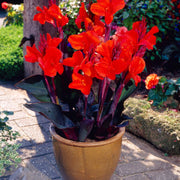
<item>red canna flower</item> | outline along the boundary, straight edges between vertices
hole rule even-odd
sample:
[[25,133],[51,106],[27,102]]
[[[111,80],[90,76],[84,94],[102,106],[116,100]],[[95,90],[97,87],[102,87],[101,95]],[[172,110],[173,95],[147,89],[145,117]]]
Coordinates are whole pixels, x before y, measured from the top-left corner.
[[25,56],[25,60],[32,63],[37,62],[39,63],[39,65],[44,72],[45,75],[50,77],[54,77],[57,73],[62,74],[63,70],[63,66],[60,62],[61,56],[62,58],[62,53],[57,47],[62,40],[63,39],[57,38],[51,38],[50,34],[47,33],[47,41],[44,35],[40,37],[39,50],[36,47],[34,43],[33,47],[29,47],[28,45],[26,49],[27,53]]
[[76,51],[75,53],[74,51],[72,58],[67,58],[63,60],[63,65],[70,66],[70,67],[74,67],[78,65],[80,65],[84,58],[84,57],[81,51]]
[[95,32],[93,31],[87,31],[89,32],[84,32],[77,35],[73,35],[69,36],[68,40],[72,47],[77,50],[85,50],[82,52],[86,53],[97,46],[101,42],[99,38]]
[[37,11],[41,12],[39,13],[38,13],[35,15],[34,16],[33,20],[35,21],[39,21],[40,24],[45,24],[45,22],[52,23],[50,24],[54,24],[54,21],[53,20],[48,13],[48,8],[44,6],[43,5],[43,9],[42,9],[38,6],[36,7]]
[[28,63],[29,62],[33,63],[38,62],[38,59],[41,58],[42,55],[41,54],[37,49],[35,45],[35,43],[32,47],[28,46],[27,45],[26,50],[27,54],[25,55],[25,59]]
[[111,23],[113,19],[113,15],[118,11],[124,8],[125,4],[124,0],[97,0],[97,3],[93,3],[91,6],[91,12],[99,16],[105,16],[105,22],[106,24],[110,24]]
[[69,84],[69,88],[80,90],[84,95],[89,95],[91,88],[92,83],[92,79],[88,76],[87,76],[84,74],[80,74],[79,71],[82,70],[78,67],[76,67],[76,69],[75,67],[72,75],[72,79],[73,81]]
[[42,59],[39,60],[39,64],[42,69],[44,73],[44,75],[51,77],[52,77],[56,76],[57,72],[60,74],[64,73],[63,72],[63,66],[60,62],[60,60],[62,56],[62,52],[58,49],[54,47],[50,47],[46,49],[46,52]]
[[147,88],[148,90],[153,88],[154,86],[158,84],[159,80],[159,76],[158,78],[157,74],[151,74],[148,76],[147,77],[145,81],[146,90]]
[[78,16],[75,21],[76,24],[79,29],[81,28],[81,24],[84,23],[86,31],[87,31],[91,30],[96,32],[100,36],[104,34],[105,30],[105,25],[101,20],[100,22],[100,17],[95,15],[90,14],[90,16],[86,11],[85,6],[83,2],[82,1]]
[[3,9],[7,9],[9,5],[7,2],[2,2],[1,6]]
[[79,13],[75,21],[76,24],[79,29],[81,29],[81,23],[86,21],[84,20],[87,18],[89,18],[89,16],[86,11],[85,8],[85,6],[83,2],[82,1],[81,6],[79,10]]
[[63,15],[59,7],[55,4],[53,4],[53,5],[49,7],[48,12],[48,13],[50,16],[54,21],[53,25],[54,23],[55,25],[55,22],[57,27],[61,27],[67,24],[69,20],[66,14],[66,16]]
[[47,35],[47,46],[50,47],[59,47],[57,46],[61,43],[62,39],[60,38],[51,38],[50,34],[48,32]]
[[56,4],[52,4],[49,8],[49,9],[46,7],[44,5],[42,10],[39,6],[35,9],[41,13],[39,13],[35,15],[33,20],[35,21],[39,21],[41,25],[42,24],[46,24],[44,23],[47,22],[55,26],[60,27],[61,27],[67,24],[68,23],[68,19],[67,16],[63,16],[60,9]]
[[159,30],[157,26],[153,26],[155,27],[152,27],[150,31],[145,35],[143,39],[141,39],[141,42],[140,40],[139,45],[143,45],[146,46],[147,49],[152,50],[154,45],[156,44],[156,36],[153,35],[158,32],[159,32]]
[[113,40],[110,40],[98,46],[96,50],[102,57],[95,65],[95,69],[99,75],[103,77],[107,77],[110,79],[114,80],[116,76],[116,74],[119,74],[123,72],[127,68],[131,58],[131,53],[128,52],[128,51],[121,49],[121,48],[120,44],[115,44],[117,43]]
[[132,78],[134,79],[136,87],[138,84],[141,80],[140,76],[137,75],[139,74],[143,71],[145,67],[145,63],[144,59],[138,56],[136,56],[134,57],[133,58],[129,66],[129,72],[127,76],[126,77],[125,81],[126,83]]
[[147,28],[146,23],[144,18],[142,21],[138,21],[134,23],[133,22],[133,26],[132,31],[134,31],[138,34],[138,38],[137,41],[138,45],[140,45],[144,46],[148,49],[150,50],[150,49],[152,50],[154,45],[156,44],[156,37],[153,35],[158,32],[159,32],[159,30],[157,26],[152,27],[150,31],[148,32],[147,33]]
[[46,48],[51,47],[58,47],[58,46],[62,40],[61,38],[51,38],[51,36],[48,32],[46,35],[46,38],[45,35],[41,35],[40,38],[39,47],[38,45],[39,51],[40,51],[43,56],[46,50]]

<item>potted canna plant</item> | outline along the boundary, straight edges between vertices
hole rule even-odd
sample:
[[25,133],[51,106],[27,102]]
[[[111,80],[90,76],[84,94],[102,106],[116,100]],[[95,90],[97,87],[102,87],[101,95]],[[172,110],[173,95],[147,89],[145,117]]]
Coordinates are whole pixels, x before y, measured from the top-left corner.
[[24,79],[16,85],[20,88],[25,89],[36,97],[41,103],[26,104],[25,106],[31,110],[39,112],[46,117],[51,120],[52,124],[50,130],[53,140],[54,153],[57,163],[64,178],[69,180],[78,179],[96,179],[101,180],[109,179],[116,167],[120,155],[122,138],[129,118],[122,113],[124,108],[123,103],[137,88],[142,79],[139,75],[145,68],[145,62],[143,58],[146,49],[152,49],[156,42],[156,37],[153,35],[158,32],[157,26],[152,27],[148,33],[145,20],[134,22],[130,31],[125,27],[117,27],[112,25],[113,15],[125,6],[124,0],[99,0],[95,3],[90,2],[87,9],[82,1],[75,23],[79,29],[85,29],[81,33],[69,36],[68,39],[69,46],[74,49],[73,55],[67,58],[63,58],[63,53],[60,48],[60,44],[64,36],[63,28],[68,22],[68,17],[62,14],[60,9],[53,0],[49,0],[49,7],[37,8],[38,13],[34,17],[34,21],[38,21],[42,24],[49,23],[53,25],[57,30],[57,37],[52,38],[50,34],[43,34],[40,39],[39,46],[32,45],[27,47],[27,53],[25,56],[25,60],[31,63],[38,62],[43,71],[43,75],[37,75]]

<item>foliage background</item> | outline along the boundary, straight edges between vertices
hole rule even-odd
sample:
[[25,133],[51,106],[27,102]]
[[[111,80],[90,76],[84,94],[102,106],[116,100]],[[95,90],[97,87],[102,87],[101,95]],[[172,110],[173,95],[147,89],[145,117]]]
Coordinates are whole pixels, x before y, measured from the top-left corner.
[[13,80],[18,79],[23,77],[23,53],[22,48],[19,47],[19,45],[23,36],[23,27],[21,26],[11,25],[9,26],[0,28],[0,79],[7,80]]

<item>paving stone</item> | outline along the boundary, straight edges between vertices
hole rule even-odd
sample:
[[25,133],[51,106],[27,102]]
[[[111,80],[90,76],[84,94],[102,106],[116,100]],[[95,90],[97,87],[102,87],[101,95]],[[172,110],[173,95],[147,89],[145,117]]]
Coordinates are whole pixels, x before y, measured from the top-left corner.
[[18,152],[20,153],[20,157],[23,159],[27,159],[33,157],[41,156],[53,153],[53,149],[52,142],[46,142],[48,143],[38,144],[34,144],[36,145],[24,147],[19,149]]
[[167,170],[155,171],[147,172],[145,173],[150,180],[179,180],[180,178],[180,172],[178,172],[173,169],[169,169]]
[[32,125],[34,126],[29,126],[23,127],[21,128],[29,138],[31,138],[34,142],[39,143],[48,142],[46,141],[51,141],[51,137],[42,129],[41,129],[39,125]]
[[[23,160],[23,162],[27,162],[28,165],[33,164],[33,166],[53,180],[62,180],[62,179],[58,171],[54,157],[51,137],[49,131],[49,120],[40,115],[28,109],[23,106],[24,103],[33,102],[38,102],[33,96],[29,94],[25,91],[14,87],[15,82],[4,82],[0,81],[0,110],[13,110],[15,115],[9,116],[8,122],[13,128],[13,130],[17,130],[21,135],[15,142],[20,142],[22,145],[18,151]],[[153,180],[177,180],[180,176],[180,156],[166,157],[165,158],[164,154],[145,141],[134,136],[127,131],[123,137],[122,152],[121,157],[116,170],[111,179],[112,180],[144,180],[148,179]],[[6,180],[1,177],[0,178],[2,180]]]
[[[18,103],[25,103],[31,100],[30,99],[29,96],[28,98],[26,94],[22,94],[14,90],[13,92],[9,90],[10,91],[6,92],[4,91],[2,95],[0,92],[0,100],[2,101],[3,100],[7,100],[7,98],[9,102],[9,100],[12,101],[16,101]],[[1,88],[0,90],[1,92]]]
[[122,148],[122,150],[120,158],[120,163],[125,163],[133,161],[144,160],[149,154],[141,150],[139,151],[134,151],[133,149],[129,149],[128,152],[126,149]]
[[113,174],[110,180],[122,180],[122,178],[115,174]]
[[[150,180],[146,175],[142,174],[137,174],[136,175],[128,176],[121,179],[123,180]],[[165,180],[164,178],[163,180]]]
[[21,111],[22,108],[21,105],[20,106],[17,102],[13,101],[1,100],[0,103],[0,109],[4,111],[4,110],[9,111],[14,111],[12,112],[17,111]]
[[[41,115],[37,112],[33,111],[29,109],[24,106],[23,106],[22,110],[28,114],[30,116],[32,116],[30,117]],[[37,102],[37,101],[36,100],[36,102]]]
[[43,130],[43,132],[44,130],[51,139],[50,129],[49,131],[49,129],[51,122],[47,122],[49,123],[40,124],[40,126]]
[[[137,138],[135,135],[134,137],[136,138],[131,138],[127,141],[131,142],[130,145],[130,149],[131,147],[131,143],[135,145],[135,146],[141,150],[142,149],[146,152],[162,158],[163,158],[163,153],[159,150],[155,149],[153,145],[152,145],[146,141],[140,138]],[[128,146],[128,143],[124,144],[127,146]],[[133,136],[132,134],[131,136]]]
[[122,141],[122,146],[123,150],[127,152],[131,150],[132,149],[134,149],[134,151],[139,151],[142,149],[140,148],[136,145],[137,144],[130,142],[132,141],[127,140],[123,140],[125,141]]
[[136,174],[150,171],[154,170],[158,170],[162,169],[171,168],[172,166],[172,165],[165,161],[160,159],[152,159],[150,160],[145,160],[135,161],[127,163],[123,163],[119,164],[118,165],[116,169],[116,174],[119,174],[120,177],[131,175],[132,175]]
[[56,161],[54,155],[54,153],[49,154],[45,155],[46,158],[55,166],[56,166]]
[[36,117],[33,117],[26,118],[15,120],[16,124],[21,127],[29,126],[36,125],[49,122],[49,120],[44,117],[40,115]]
[[31,169],[33,168],[30,169],[25,167],[20,167],[10,176],[9,180],[50,180],[50,178],[49,178],[36,169],[35,168]]
[[15,111],[13,115],[9,116],[7,117],[9,117],[9,121],[20,119],[29,118],[31,118],[31,116],[30,116],[26,113],[22,111],[16,111],[18,112]]
[[30,162],[33,166],[44,174],[51,178],[60,178],[61,176],[58,170],[44,157],[34,157],[36,158],[32,158],[31,157]]
[[22,129],[18,126],[17,125],[15,122],[16,121],[8,121],[7,124],[12,127],[13,132],[14,131],[17,131],[18,132],[20,136],[18,136],[16,140],[11,141],[10,143],[18,143],[22,145],[20,147],[22,148],[23,147],[32,145],[32,142],[30,138],[26,135]]

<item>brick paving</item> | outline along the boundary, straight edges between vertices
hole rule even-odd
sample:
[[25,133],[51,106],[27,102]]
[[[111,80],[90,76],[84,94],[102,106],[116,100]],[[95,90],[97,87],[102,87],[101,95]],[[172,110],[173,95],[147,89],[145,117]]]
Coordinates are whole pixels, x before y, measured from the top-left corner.
[[[9,111],[13,111],[14,115],[9,116],[9,124],[12,128],[20,133],[20,137],[13,143],[20,143],[21,145],[19,152],[22,159],[21,166],[29,167],[36,169],[38,173],[42,174],[42,178],[37,180],[43,180],[47,179],[56,180],[62,180],[61,176],[57,168],[53,153],[52,143],[49,131],[49,124],[50,122],[38,113],[33,112],[25,108],[23,105],[26,102],[36,102],[37,100],[23,90],[17,89],[14,86],[14,82],[0,82],[0,111],[6,110]],[[123,138],[122,152],[117,168],[112,177],[111,180],[180,180],[180,156],[175,156],[169,157],[160,151],[156,149],[150,144],[136,137],[131,134],[126,132]],[[1,180],[7,180],[13,172],[7,172],[6,176],[0,177]],[[36,180],[35,175],[31,180]]]

